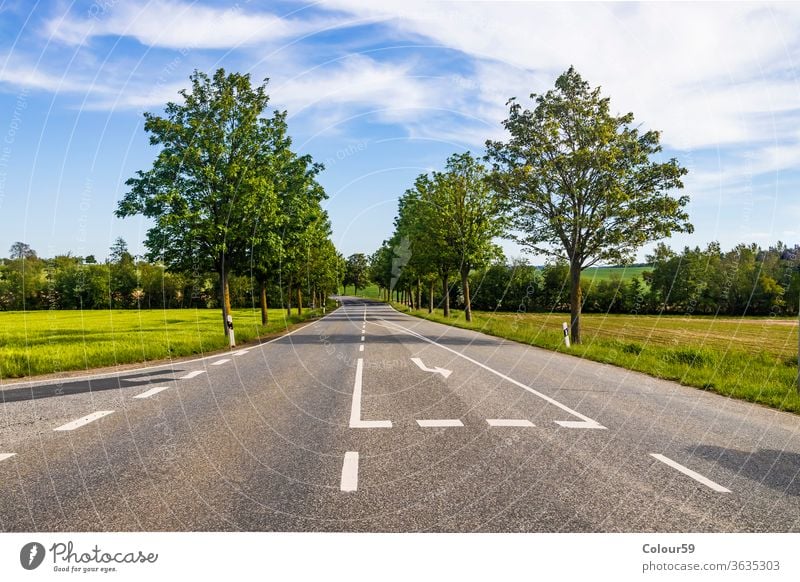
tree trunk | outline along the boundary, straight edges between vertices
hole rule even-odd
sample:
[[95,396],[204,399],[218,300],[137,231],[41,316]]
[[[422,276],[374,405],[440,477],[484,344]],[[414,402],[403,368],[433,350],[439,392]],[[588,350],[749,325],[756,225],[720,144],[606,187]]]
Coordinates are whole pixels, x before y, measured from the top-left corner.
[[224,289],[224,298],[226,306],[227,312],[231,315],[232,311],[230,296],[229,281],[227,274],[225,278]]
[[230,313],[229,302],[228,282],[227,274],[224,268],[220,268],[220,300],[222,309],[222,313],[224,332],[226,337],[229,337],[229,330],[227,322],[227,318]]
[[428,313],[433,313],[434,305],[434,286],[435,284],[433,280],[430,281],[429,290],[429,302]]
[[582,294],[580,285],[581,275],[581,267],[579,262],[575,261],[570,263],[570,276],[571,288],[570,292],[571,312],[571,316],[570,335],[572,344],[579,344],[581,340],[580,327],[580,318],[582,302]]
[[448,318],[450,313],[449,304],[449,292],[448,275],[442,275],[443,299],[443,315]]
[[260,285],[260,301],[261,313],[262,325],[267,325],[268,321],[268,310],[267,301],[266,286],[266,282],[262,281]]
[[468,274],[469,276],[469,270],[462,269],[461,272],[462,285],[462,289],[464,297],[464,307],[465,319],[468,323],[472,321],[471,310],[471,303]]
[[292,294],[292,283],[290,279],[287,285],[286,303],[287,315],[288,319],[291,315],[291,310],[292,306],[291,302]]
[[297,313],[298,315],[302,315],[302,291],[300,286],[298,286],[297,291]]
[[421,306],[422,302],[422,295],[421,282],[419,278],[418,276],[416,289],[417,295],[417,309],[420,310],[423,308]]

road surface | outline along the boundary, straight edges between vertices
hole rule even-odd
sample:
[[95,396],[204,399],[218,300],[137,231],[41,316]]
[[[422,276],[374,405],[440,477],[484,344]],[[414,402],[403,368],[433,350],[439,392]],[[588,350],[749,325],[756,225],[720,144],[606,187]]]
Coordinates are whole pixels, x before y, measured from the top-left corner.
[[474,532],[800,531],[800,418],[616,368],[406,316],[382,304],[344,297],[340,309],[273,342],[191,361],[69,380],[4,384],[0,431],[0,531],[421,531]]

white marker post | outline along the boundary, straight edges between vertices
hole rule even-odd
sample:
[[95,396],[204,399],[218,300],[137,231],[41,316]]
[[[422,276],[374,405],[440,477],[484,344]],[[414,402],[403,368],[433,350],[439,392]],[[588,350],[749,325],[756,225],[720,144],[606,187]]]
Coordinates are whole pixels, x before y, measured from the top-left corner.
[[228,314],[227,317],[227,322],[229,333],[229,344],[231,348],[235,347],[235,343],[234,330],[232,315]]
[[564,341],[567,348],[571,347],[569,335],[569,327],[567,323],[563,321],[562,328],[563,326]]

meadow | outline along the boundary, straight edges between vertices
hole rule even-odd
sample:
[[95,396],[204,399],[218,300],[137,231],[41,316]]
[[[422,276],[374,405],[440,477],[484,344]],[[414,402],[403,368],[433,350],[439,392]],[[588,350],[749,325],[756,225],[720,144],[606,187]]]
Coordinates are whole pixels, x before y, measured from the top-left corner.
[[[0,312],[0,379],[5,379],[141,362],[147,362],[169,358],[202,354],[227,347],[227,338],[223,333],[221,313],[215,309],[156,309],[149,310],[51,310],[20,312]],[[261,326],[261,312],[257,309],[233,309],[237,345],[267,337],[285,331],[292,325],[321,314],[321,310],[304,309],[300,317],[294,311],[288,320],[284,309],[269,309],[269,324]]]
[[622,280],[629,280],[635,277],[642,279],[642,274],[646,271],[653,271],[653,266],[620,266],[616,267],[590,267],[584,270],[582,274],[583,281],[593,282],[610,281],[613,277],[618,277]]
[[451,311],[450,318],[444,318],[440,309],[429,315],[425,309],[412,311],[400,304],[393,304],[397,309],[420,317],[610,364],[728,396],[767,405],[778,409],[800,413],[800,396],[797,391],[798,324],[796,319],[782,318],[724,318],[705,316],[655,316],[584,314],[581,319],[583,343],[568,349],[563,343],[562,323],[570,320],[567,313],[507,313],[473,312],[473,321],[467,324],[461,311]]

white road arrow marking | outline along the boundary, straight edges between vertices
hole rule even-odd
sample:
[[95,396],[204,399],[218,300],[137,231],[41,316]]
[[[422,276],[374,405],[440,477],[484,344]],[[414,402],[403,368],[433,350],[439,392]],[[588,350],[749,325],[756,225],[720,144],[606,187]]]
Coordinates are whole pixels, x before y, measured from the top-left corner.
[[442,375],[446,380],[453,371],[439,367],[437,367],[432,369],[427,367],[420,358],[411,358],[412,361],[422,370],[427,372],[438,373]]

